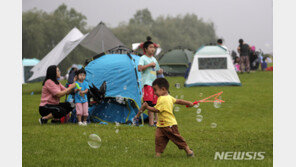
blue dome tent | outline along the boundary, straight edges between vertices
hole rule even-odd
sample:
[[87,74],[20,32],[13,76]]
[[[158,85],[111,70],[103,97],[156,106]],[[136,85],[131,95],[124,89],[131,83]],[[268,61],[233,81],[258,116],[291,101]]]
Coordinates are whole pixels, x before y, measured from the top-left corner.
[[[89,84],[90,87],[95,87],[99,89],[105,82],[106,86],[104,97],[100,102],[94,104],[89,107],[89,120],[92,122],[102,122],[100,121],[108,122],[131,123],[133,118],[137,113],[141,105],[141,93],[142,95],[140,84],[141,73],[138,72],[137,65],[139,61],[140,57],[136,55],[124,54],[102,54],[97,56],[85,66],[86,74],[86,80]],[[148,115],[144,115],[144,119],[146,119]]]

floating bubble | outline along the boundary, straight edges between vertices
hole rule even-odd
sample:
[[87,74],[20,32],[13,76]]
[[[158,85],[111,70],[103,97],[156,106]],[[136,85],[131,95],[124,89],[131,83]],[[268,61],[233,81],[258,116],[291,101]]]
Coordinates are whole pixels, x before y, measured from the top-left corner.
[[175,107],[174,110],[175,112],[179,112],[180,108],[179,107]]
[[119,129],[117,129],[116,128],[115,133],[118,133],[119,131]]
[[217,124],[215,123],[211,123],[211,128],[216,128],[217,126]]
[[126,84],[123,88],[125,91],[127,88]]
[[132,125],[136,125],[137,122],[135,118],[132,118]]
[[69,101],[71,103],[75,100],[72,98],[70,98]]
[[176,95],[175,98],[178,99],[178,95]]
[[83,135],[86,135],[86,132],[83,132]]
[[180,89],[180,83],[176,83],[175,86],[177,89]]
[[192,107],[197,108],[198,108],[200,104],[199,102],[198,104],[196,104]]
[[198,108],[196,113],[199,114],[201,113],[201,109],[199,108]]
[[119,95],[117,97],[116,95],[116,100],[119,104],[123,104],[124,102],[124,97],[123,97]]
[[100,147],[101,145],[101,139],[98,135],[94,134],[90,134],[92,135],[89,135],[89,138],[88,145],[92,148],[96,149]]
[[203,118],[203,116],[201,115],[197,115],[196,117],[196,121],[199,122],[201,122]]
[[117,126],[120,126],[120,123],[119,122],[115,122],[116,127]]
[[125,147],[125,152],[128,152],[128,147]]
[[203,95],[203,93],[200,93],[199,96],[202,97]]
[[182,95],[181,94],[180,99],[184,99],[184,95]]
[[215,109],[216,108],[220,108],[221,106],[221,102],[219,101],[215,101],[214,104]]

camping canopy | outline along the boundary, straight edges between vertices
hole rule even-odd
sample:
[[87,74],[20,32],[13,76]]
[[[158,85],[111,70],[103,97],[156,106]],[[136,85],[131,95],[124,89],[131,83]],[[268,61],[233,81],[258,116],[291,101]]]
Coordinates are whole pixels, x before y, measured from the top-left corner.
[[73,28],[59,44],[53,49],[31,70],[35,74],[28,80],[32,80],[36,78],[45,76],[47,68],[51,65],[57,65],[79,44],[88,49],[96,53],[101,53],[111,51],[109,52],[116,53],[117,50],[121,53],[130,51],[129,49],[123,45],[121,41],[115,37],[113,33],[107,28],[103,22],[100,22],[92,31],[85,35],[82,34],[77,28]]
[[105,25],[103,22],[100,22],[87,36],[80,44],[84,47],[98,54],[112,49],[120,46],[124,46],[124,44],[117,38],[115,36]]
[[236,85],[240,87],[241,83],[235,70],[230,56],[227,51],[227,50],[217,45],[212,46],[203,46],[195,53],[193,61],[190,70],[189,75],[185,83],[185,87],[196,86],[213,86],[232,85]]
[[53,65],[57,65],[74,49],[80,42],[85,36],[76,28],[73,28],[58,44],[55,48],[48,53],[38,64],[34,66],[31,70],[33,73],[33,75],[29,78],[29,82],[30,81],[37,78],[42,77],[46,75],[46,71],[49,66]]
[[158,60],[160,67],[164,70],[164,74],[166,75],[173,76],[184,76],[187,68],[188,68],[189,63],[191,63],[193,58],[193,52],[187,49],[183,49],[180,48],[176,49],[170,50],[159,57]]

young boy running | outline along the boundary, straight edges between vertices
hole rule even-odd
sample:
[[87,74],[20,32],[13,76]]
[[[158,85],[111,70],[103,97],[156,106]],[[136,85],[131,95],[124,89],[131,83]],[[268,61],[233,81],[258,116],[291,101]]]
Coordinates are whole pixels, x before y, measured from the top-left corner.
[[187,105],[191,108],[194,104],[191,102],[180,99],[176,99],[168,93],[169,89],[169,85],[168,81],[164,78],[158,78],[152,83],[155,94],[158,96],[157,104],[153,107],[149,106],[146,102],[143,104],[135,118],[136,120],[140,115],[141,113],[145,111],[145,109],[158,114],[158,118],[157,127],[155,135],[155,145],[156,157],[160,157],[166,147],[169,140],[173,141],[177,145],[179,149],[184,149],[189,157],[194,157],[194,153],[189,147],[182,136],[179,133],[176,119],[173,113],[173,104]]
[[[164,73],[163,72],[159,67],[159,65],[157,61],[153,56],[155,51],[155,47],[153,42],[151,41],[146,41],[143,45],[143,47],[145,51],[145,55],[144,55],[140,58],[138,66],[138,70],[141,71],[142,79],[141,84],[143,88],[143,101],[148,103],[148,105],[152,107],[156,104],[157,100],[157,97],[154,93],[152,86],[152,82],[157,78],[157,73],[160,74]],[[148,110],[149,124],[150,126],[154,126],[154,113]],[[155,114],[155,120],[157,120],[157,114]]]

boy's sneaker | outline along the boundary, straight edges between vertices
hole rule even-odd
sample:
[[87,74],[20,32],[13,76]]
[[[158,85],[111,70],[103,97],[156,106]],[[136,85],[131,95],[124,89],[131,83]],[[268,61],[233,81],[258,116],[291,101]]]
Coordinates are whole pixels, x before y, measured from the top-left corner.
[[87,126],[87,122],[85,120],[83,123],[84,126]]
[[191,154],[187,154],[187,157],[195,157],[194,154],[193,150],[191,149],[189,149],[193,152]]
[[42,126],[42,124],[46,124],[48,120],[47,119],[43,119],[42,116],[39,120],[39,122]]
[[78,122],[79,127],[80,126],[84,126],[85,125],[81,122]]

